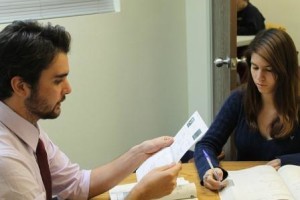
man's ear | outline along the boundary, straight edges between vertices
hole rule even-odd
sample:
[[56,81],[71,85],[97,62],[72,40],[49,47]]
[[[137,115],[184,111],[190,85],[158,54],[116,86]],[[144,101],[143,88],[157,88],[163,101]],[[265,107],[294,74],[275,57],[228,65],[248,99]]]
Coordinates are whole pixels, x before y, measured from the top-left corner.
[[11,86],[13,90],[13,91],[16,95],[25,97],[29,95],[30,95],[30,85],[23,80],[20,76],[16,76],[11,79]]

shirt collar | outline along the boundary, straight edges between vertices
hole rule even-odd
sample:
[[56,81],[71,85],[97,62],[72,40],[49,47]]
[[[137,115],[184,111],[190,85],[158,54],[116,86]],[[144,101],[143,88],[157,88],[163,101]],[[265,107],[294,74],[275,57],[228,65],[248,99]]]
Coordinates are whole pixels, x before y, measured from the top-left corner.
[[28,145],[35,151],[37,146],[38,141],[40,132],[40,130],[39,126],[37,127],[36,127],[28,121],[19,115],[15,112],[9,107],[1,101],[0,102],[0,121],[9,129]]

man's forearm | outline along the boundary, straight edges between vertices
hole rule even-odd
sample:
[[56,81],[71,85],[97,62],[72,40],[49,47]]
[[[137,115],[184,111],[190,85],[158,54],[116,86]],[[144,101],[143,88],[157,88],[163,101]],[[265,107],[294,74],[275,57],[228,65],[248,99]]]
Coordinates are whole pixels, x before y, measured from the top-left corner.
[[89,196],[90,198],[103,193],[107,191],[113,187],[135,170],[141,163],[150,156],[144,153],[143,153],[141,149],[141,145],[136,145],[124,154],[119,157],[113,161],[105,165],[99,167],[92,170],[91,174],[90,187]]

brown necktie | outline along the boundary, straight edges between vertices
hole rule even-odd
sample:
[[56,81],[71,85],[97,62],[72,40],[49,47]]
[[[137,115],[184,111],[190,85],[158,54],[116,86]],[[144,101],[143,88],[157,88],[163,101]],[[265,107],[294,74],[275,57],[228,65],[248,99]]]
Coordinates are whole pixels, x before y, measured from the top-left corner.
[[52,183],[50,171],[47,157],[47,153],[45,149],[45,147],[41,139],[39,139],[36,151],[37,162],[39,166],[41,175],[46,192],[47,200],[51,200],[52,198]]

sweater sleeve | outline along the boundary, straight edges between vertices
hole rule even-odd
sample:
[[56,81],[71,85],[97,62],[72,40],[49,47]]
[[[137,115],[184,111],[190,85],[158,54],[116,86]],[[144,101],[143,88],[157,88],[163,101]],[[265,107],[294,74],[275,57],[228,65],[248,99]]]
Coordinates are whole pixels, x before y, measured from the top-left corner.
[[[238,122],[240,112],[242,108],[242,98],[243,94],[241,90],[235,90],[229,97],[225,102],[215,119],[211,125],[203,138],[199,141],[197,143],[195,147],[195,152],[194,157],[199,176],[202,181],[204,175],[206,171],[210,169],[210,167],[205,158],[203,152],[203,148],[210,157],[214,167],[219,167],[219,162],[217,157],[221,152],[223,147],[234,130]],[[227,177],[223,177],[223,179]]]
[[276,157],[279,158],[281,160],[281,164],[282,166],[285,165],[289,164],[296,165],[300,166],[300,153],[297,153],[293,154],[288,154]]

